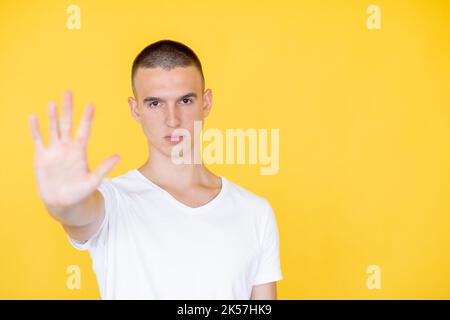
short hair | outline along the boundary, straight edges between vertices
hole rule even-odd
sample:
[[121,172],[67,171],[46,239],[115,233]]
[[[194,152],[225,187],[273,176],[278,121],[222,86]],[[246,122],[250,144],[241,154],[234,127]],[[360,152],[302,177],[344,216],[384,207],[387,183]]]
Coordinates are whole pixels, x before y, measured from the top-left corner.
[[201,75],[202,83],[202,87],[203,91],[205,82],[201,63],[194,51],[187,46],[179,42],[165,39],[167,40],[161,40],[153,43],[144,48],[136,57],[133,62],[131,75],[132,87],[134,92],[134,77],[139,67],[140,68],[153,68],[160,67],[166,70],[170,70],[176,67],[187,67],[193,65],[198,69]]

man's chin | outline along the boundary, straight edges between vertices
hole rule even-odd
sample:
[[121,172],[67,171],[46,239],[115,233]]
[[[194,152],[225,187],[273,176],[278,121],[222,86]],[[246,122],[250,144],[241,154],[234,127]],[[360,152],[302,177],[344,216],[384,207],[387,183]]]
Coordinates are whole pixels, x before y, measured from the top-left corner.
[[[172,160],[173,158],[182,157],[184,156],[184,153],[189,153],[189,150],[186,150],[186,146],[182,143],[174,145],[161,145],[157,147],[154,146],[151,148],[165,158]],[[193,146],[190,147],[193,148]]]

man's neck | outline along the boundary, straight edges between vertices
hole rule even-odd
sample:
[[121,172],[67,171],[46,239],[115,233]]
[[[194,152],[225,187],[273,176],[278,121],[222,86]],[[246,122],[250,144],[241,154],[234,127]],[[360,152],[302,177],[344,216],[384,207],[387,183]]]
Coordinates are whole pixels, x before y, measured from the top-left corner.
[[198,186],[214,186],[220,183],[220,178],[214,174],[203,165],[203,163],[197,164],[176,164],[168,157],[155,150],[150,152],[150,155],[148,159],[138,170],[145,176],[157,184],[175,189],[183,189]]

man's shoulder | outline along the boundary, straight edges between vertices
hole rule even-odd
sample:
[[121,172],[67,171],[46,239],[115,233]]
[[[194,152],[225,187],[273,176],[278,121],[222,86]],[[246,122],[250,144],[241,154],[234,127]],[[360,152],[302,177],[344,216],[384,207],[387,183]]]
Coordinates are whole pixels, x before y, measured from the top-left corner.
[[135,169],[131,169],[120,175],[110,178],[106,178],[102,183],[110,186],[115,189],[119,192],[128,193],[138,193],[151,190],[145,180],[140,177],[139,172]]
[[270,210],[271,206],[268,200],[255,192],[248,189],[243,186],[231,181],[226,178],[227,185],[230,196],[240,203],[244,203],[248,206],[255,207],[253,208],[264,210]]
[[120,175],[115,176],[109,179],[114,183],[117,184],[125,184],[133,180],[136,180],[137,176],[135,171],[136,171],[135,169],[131,169]]

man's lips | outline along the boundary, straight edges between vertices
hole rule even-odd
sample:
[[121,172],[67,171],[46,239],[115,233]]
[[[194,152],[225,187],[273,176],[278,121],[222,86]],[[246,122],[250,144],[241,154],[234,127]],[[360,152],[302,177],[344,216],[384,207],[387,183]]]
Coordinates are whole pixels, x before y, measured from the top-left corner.
[[183,140],[183,136],[179,136],[175,135],[174,136],[168,135],[164,137],[166,140],[172,143],[178,143],[182,141]]

